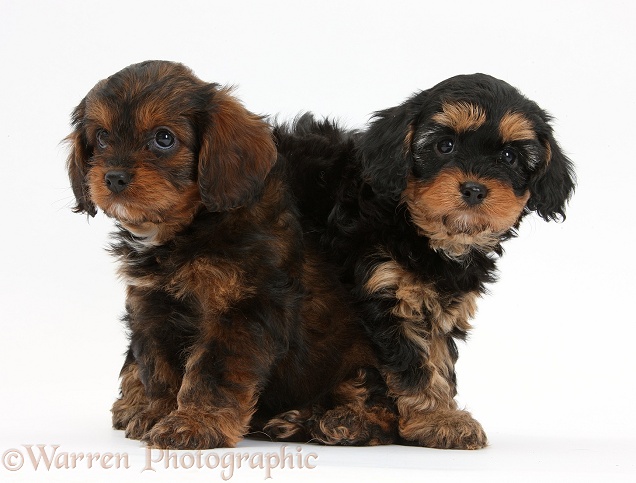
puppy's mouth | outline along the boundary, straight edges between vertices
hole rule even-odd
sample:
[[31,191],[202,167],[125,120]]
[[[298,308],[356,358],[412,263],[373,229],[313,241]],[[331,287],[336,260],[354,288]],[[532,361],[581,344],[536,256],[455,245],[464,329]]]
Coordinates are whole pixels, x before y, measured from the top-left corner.
[[454,256],[459,256],[474,248],[487,252],[493,250],[501,240],[501,236],[516,225],[529,198],[529,191],[518,196],[508,184],[498,180],[477,178],[455,169],[442,172],[431,181],[409,180],[401,201],[407,206],[411,219],[416,226],[420,234],[428,237],[433,248],[442,250]]

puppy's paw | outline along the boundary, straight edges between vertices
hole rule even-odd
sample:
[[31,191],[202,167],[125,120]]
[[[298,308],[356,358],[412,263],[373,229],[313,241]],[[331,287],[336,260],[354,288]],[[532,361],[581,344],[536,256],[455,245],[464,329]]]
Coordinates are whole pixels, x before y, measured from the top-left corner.
[[114,429],[121,430],[125,430],[130,422],[134,417],[142,412],[147,408],[147,404],[139,405],[141,404],[131,404],[123,398],[115,400],[111,410],[112,416],[112,424]]
[[442,410],[423,413],[411,413],[408,418],[400,418],[400,437],[426,447],[445,449],[460,449],[471,450],[483,448],[487,445],[487,438],[482,426],[468,412],[457,410]]
[[396,415],[384,407],[361,407],[354,405],[344,405],[327,411],[316,420],[311,431],[312,436],[325,444],[334,445],[342,445],[371,446],[394,443],[396,437]]
[[[309,419],[312,415],[311,409],[304,409],[302,410],[291,410],[276,416],[267,422],[263,429],[271,437],[280,440],[296,440],[303,439],[302,435],[306,434],[306,427]],[[305,435],[304,440],[308,438]]]
[[125,437],[132,439],[141,440],[151,430],[155,424],[171,412],[174,406],[171,404],[157,402],[134,414],[133,414],[125,428]]
[[190,409],[179,409],[174,411],[154,425],[143,439],[148,445],[155,448],[188,450],[209,449],[220,447],[235,447],[247,430],[238,421],[234,421],[222,414],[205,413]]

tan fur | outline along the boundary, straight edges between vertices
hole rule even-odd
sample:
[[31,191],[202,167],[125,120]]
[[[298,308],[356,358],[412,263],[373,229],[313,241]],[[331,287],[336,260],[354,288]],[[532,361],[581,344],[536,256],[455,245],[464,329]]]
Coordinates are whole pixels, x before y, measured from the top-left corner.
[[547,166],[551,162],[552,156],[552,149],[550,144],[547,140],[544,144],[546,151],[546,168]]
[[[293,410],[282,413],[269,420],[263,429],[270,435],[275,438],[288,440],[295,436],[304,435],[305,428],[307,421],[311,418],[313,414],[311,409],[307,408],[303,410]],[[304,439],[309,440],[310,436],[305,436]]]
[[500,137],[503,143],[509,143],[517,141],[536,140],[536,133],[532,122],[522,114],[517,112],[507,112],[500,121],[499,126]]
[[[412,219],[422,234],[429,238],[431,248],[443,251],[451,257],[461,257],[473,248],[485,252],[491,252],[500,242],[500,236],[515,225],[521,215],[530,195],[529,190],[518,198],[511,187],[498,180],[476,178],[465,174],[458,169],[450,169],[441,172],[434,180],[424,183],[412,178],[408,180],[407,187],[403,193],[402,202],[406,204]],[[476,181],[485,185],[488,190],[488,195],[482,203],[471,208],[464,203],[460,190],[461,184],[468,181]]]
[[126,426],[125,430],[125,434],[127,438],[139,440],[143,439],[151,428],[160,420],[169,414],[176,408],[176,399],[155,399],[149,400],[148,406],[144,409],[134,414]]
[[150,234],[152,238],[149,242],[154,245],[159,245],[172,238],[176,232],[189,224],[202,205],[196,184],[192,184],[182,191],[178,190],[155,169],[148,169],[142,165],[135,169],[135,174],[130,186],[125,192],[115,196],[108,189],[103,181],[109,168],[98,166],[93,167],[88,173],[88,182],[92,201],[96,204],[108,215],[117,219],[124,227],[137,236],[142,236]]
[[411,146],[415,132],[415,127],[414,125],[410,125],[409,127],[403,143],[404,153],[407,153],[411,151]]
[[395,297],[397,303],[392,312],[407,320],[422,321],[424,308],[430,314],[433,332],[441,334],[447,334],[457,327],[463,330],[471,329],[468,320],[473,317],[476,310],[476,300],[477,294],[471,293],[460,299],[447,302],[443,302],[432,284],[425,282],[393,260],[391,260],[378,264],[365,284],[365,290],[370,294],[384,293],[390,297]]
[[414,441],[423,446],[446,449],[460,449],[473,450],[482,448],[487,445],[487,437],[481,425],[468,412],[464,411],[451,409],[420,413],[413,417],[400,419],[400,435],[409,440]]
[[141,381],[137,364],[133,363],[123,369],[121,375],[121,397],[115,401],[111,410],[113,426],[116,429],[125,429],[128,424],[135,415],[147,407],[149,402],[146,396],[144,387]]
[[341,444],[345,442],[350,445],[359,444],[359,441],[367,441],[366,445],[373,446],[387,444],[388,440],[369,437],[376,426],[382,428],[382,433],[390,433],[395,417],[386,407],[377,405],[370,409],[352,404],[348,405],[342,405],[328,411],[319,419],[314,436],[320,442],[328,444]]
[[[210,350],[202,344],[189,355],[177,400],[178,408],[170,414],[162,419],[143,437],[151,446],[180,449],[202,449],[220,446],[227,447],[234,447],[249,430],[249,423],[254,413],[258,395],[258,389],[252,373],[236,365],[237,357],[230,359],[232,371],[226,378],[226,384],[233,389],[217,388],[222,395],[219,401],[212,399],[201,378],[201,360]],[[226,401],[231,401],[229,408]]]
[[[453,379],[454,365],[453,355],[449,352],[448,341],[451,332],[456,329],[466,332],[470,329],[469,321],[475,314],[477,293],[472,293],[453,299],[444,299],[435,289],[434,285],[423,281],[393,260],[388,260],[377,265],[365,286],[367,292],[376,296],[380,294],[397,301],[392,313],[401,318],[402,322],[398,330],[421,351],[422,368],[429,376],[426,387],[412,388],[406,391],[402,389],[396,376],[388,371],[384,373],[391,397],[395,399],[399,415],[401,437],[416,441],[427,446],[475,448],[485,445],[485,436],[476,421],[457,410]],[[458,427],[439,426],[439,434],[434,431],[436,419],[441,418],[444,413],[446,420],[457,420]],[[464,441],[464,433],[470,433],[469,441]]]
[[177,409],[161,420],[149,431],[145,438],[150,447],[177,449],[204,449],[218,447],[234,447],[242,438],[248,427],[248,420],[237,420],[237,412],[230,408],[218,408],[213,412],[208,412],[199,408],[193,407],[185,409]]
[[361,369],[355,378],[341,383],[334,391],[334,397],[341,403],[345,404],[349,403],[358,404],[363,404],[365,398],[368,390],[365,386],[365,374]]
[[432,120],[438,124],[451,128],[457,133],[462,133],[467,131],[476,130],[486,122],[486,115],[483,109],[479,106],[466,102],[458,101],[460,102],[444,102],[442,105],[442,111],[437,113],[432,116]]
[[225,263],[221,260],[215,262],[207,258],[196,260],[179,268],[168,284],[165,289],[179,299],[191,296],[196,296],[198,300],[203,301],[207,312],[212,313],[222,313],[243,297],[254,292],[245,283],[245,275],[237,264]]
[[[89,93],[86,98],[86,108],[84,114],[84,119],[96,122],[99,127],[108,131],[112,130],[113,122],[115,117],[111,107],[101,102],[94,102],[94,92],[95,92],[102,88],[106,81],[104,80],[97,83],[93,89]],[[93,136],[97,133],[92,129],[88,134]]]
[[454,362],[448,351],[447,336],[456,328],[467,332],[470,328],[469,320],[475,315],[477,294],[471,293],[453,300],[444,300],[437,292],[432,284],[423,281],[393,260],[380,263],[375,269],[365,285],[366,292],[374,295],[383,294],[388,298],[395,298],[396,302],[393,313],[403,319],[399,330],[421,350],[423,364],[431,374],[428,389],[417,394],[402,394],[396,389],[397,383],[391,382],[392,376],[387,374],[389,388],[398,398],[397,404],[401,415],[414,411],[427,411],[435,408],[439,405],[450,407],[454,404],[453,399],[454,393],[449,384]]

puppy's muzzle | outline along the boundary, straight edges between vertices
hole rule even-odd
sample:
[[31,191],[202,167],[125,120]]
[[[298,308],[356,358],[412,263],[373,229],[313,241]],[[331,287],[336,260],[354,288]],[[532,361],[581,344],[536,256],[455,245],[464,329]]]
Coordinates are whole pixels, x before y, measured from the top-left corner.
[[113,170],[106,173],[105,178],[105,183],[108,189],[112,192],[117,194],[121,192],[126,189],[132,180],[132,176],[129,172],[121,170]]
[[461,184],[460,189],[463,201],[470,206],[475,206],[481,204],[486,198],[488,194],[488,189],[483,184],[476,182],[472,181],[468,181]]

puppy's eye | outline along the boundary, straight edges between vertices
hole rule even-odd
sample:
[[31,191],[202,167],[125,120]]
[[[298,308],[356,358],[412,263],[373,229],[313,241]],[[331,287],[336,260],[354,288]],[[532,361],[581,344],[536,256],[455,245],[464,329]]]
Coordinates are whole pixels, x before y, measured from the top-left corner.
[[438,143],[436,147],[439,153],[444,154],[448,154],[452,153],[455,147],[455,143],[453,139],[448,138],[443,140]]
[[108,138],[109,134],[106,130],[101,129],[97,132],[96,136],[96,139],[97,143],[100,148],[104,149],[108,147]]
[[172,147],[175,143],[175,136],[171,132],[166,129],[161,129],[156,132],[154,143],[161,149],[168,149]]
[[512,165],[517,161],[518,155],[514,150],[510,148],[505,148],[501,153],[500,159],[505,163]]

